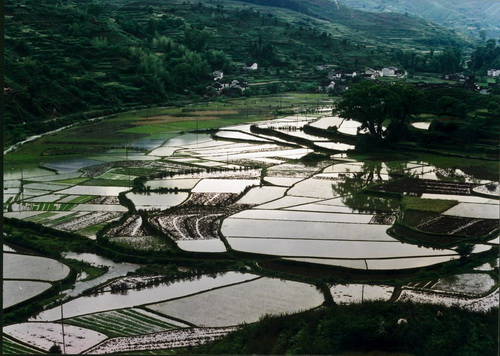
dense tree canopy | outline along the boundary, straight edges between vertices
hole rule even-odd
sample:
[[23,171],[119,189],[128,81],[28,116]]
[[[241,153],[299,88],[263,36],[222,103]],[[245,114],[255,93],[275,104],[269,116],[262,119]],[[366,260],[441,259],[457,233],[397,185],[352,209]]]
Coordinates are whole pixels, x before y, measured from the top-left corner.
[[357,121],[362,124],[361,129],[367,129],[369,134],[373,137],[379,140],[386,138],[397,139],[404,131],[404,129],[410,117],[417,113],[418,106],[424,96],[419,90],[410,85],[401,83],[395,84],[382,84],[371,81],[364,81],[353,85],[344,94],[337,107],[339,115],[347,119]]

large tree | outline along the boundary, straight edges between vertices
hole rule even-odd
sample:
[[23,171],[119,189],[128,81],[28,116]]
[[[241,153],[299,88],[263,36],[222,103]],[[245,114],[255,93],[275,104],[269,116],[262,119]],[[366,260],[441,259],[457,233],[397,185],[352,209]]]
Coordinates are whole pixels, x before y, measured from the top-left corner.
[[410,118],[417,113],[419,104],[423,96],[421,92],[413,86],[401,83],[395,84],[383,84],[372,81],[362,81],[362,82],[354,84],[344,93],[341,100],[337,106],[337,111],[340,116],[347,119],[357,121],[362,124],[361,129],[367,129],[369,134],[373,137],[379,140],[390,137],[393,139],[402,134]]

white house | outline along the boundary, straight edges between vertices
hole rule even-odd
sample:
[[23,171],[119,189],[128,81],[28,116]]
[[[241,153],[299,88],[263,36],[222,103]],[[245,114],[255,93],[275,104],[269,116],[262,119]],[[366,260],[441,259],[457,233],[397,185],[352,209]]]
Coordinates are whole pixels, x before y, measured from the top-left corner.
[[487,71],[487,75],[490,77],[499,77],[500,75],[500,69],[490,69]]
[[257,70],[258,68],[258,64],[254,62],[255,63],[249,62],[251,63],[247,63],[241,68],[244,70]]
[[392,67],[388,67],[382,68],[382,70],[380,72],[380,76],[396,76],[396,73],[398,69],[396,67],[390,66]]

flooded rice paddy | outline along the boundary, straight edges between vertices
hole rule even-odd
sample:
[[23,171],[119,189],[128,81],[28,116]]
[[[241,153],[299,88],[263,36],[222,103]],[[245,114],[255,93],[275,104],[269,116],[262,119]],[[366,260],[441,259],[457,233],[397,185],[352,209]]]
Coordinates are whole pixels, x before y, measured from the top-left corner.
[[[458,232],[498,221],[498,182],[492,182],[469,167],[443,166],[423,159],[398,157],[385,160],[358,160],[348,152],[354,148],[350,143],[332,142],[304,132],[306,125],[352,136],[359,132],[360,123],[318,113],[314,116],[294,115],[280,119],[232,126],[210,134],[188,133],[175,136],[157,134],[124,144],[122,148],[78,159],[47,162],[36,168],[4,169],[4,215],[83,235],[91,239],[107,224],[115,223],[103,235],[110,243],[136,250],[161,252],[171,250],[166,237],[180,249],[188,253],[222,254],[236,252],[265,256],[301,266],[334,267],[347,271],[382,272],[415,271],[420,268],[440,266],[461,257],[453,247],[429,247],[395,237],[390,229],[402,220],[405,197],[437,202],[450,201],[456,202],[425,221],[443,236],[461,236]],[[198,345],[226,334],[236,325],[255,322],[265,314],[292,313],[320,306],[326,297],[310,284],[264,277],[253,273],[230,272],[162,283],[146,288],[126,275],[144,266],[128,263],[117,263],[97,255],[69,252],[60,258],[79,260],[106,269],[106,273],[91,280],[78,279],[72,288],[64,291],[64,317],[69,320],[66,330],[67,353],[103,353]],[[357,303],[369,300],[408,300],[456,305],[475,310],[486,310],[498,304],[498,279],[492,274],[499,267],[488,263],[477,267],[475,271],[404,287],[398,291],[388,284],[329,283],[328,290],[336,304]],[[20,255],[4,245],[4,309],[43,293],[68,275],[70,269],[58,261],[36,256]],[[24,342],[45,349],[60,341],[61,307],[52,307],[31,318],[29,322],[5,326],[4,333]],[[487,237],[476,245],[473,253],[478,254],[498,246],[498,228],[489,228]],[[332,150],[328,161],[310,162],[300,159],[312,152],[311,144]],[[145,177],[142,189],[132,189],[136,177]],[[256,134],[255,128],[273,130],[277,135]],[[122,193],[133,204],[133,211],[118,198]],[[126,285],[118,292],[112,285]],[[425,129],[424,125],[415,122],[415,127]]]

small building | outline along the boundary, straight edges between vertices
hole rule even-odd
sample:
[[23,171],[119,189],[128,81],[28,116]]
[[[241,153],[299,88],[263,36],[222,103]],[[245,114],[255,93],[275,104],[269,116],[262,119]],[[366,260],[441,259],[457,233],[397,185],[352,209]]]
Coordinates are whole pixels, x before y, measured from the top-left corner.
[[245,64],[242,68],[244,70],[257,70],[258,68],[258,64],[254,62],[249,62]]
[[221,71],[215,71],[212,73],[214,80],[214,81],[218,81],[222,79],[223,77],[223,72]]
[[500,77],[500,69],[490,69],[487,71],[487,75],[490,77]]
[[336,69],[329,71],[327,78],[331,80],[340,79],[343,77],[344,73],[344,71],[340,70],[334,70]]
[[390,67],[386,67],[382,68],[380,72],[380,76],[396,76],[396,72],[399,70],[395,67],[391,66]]

